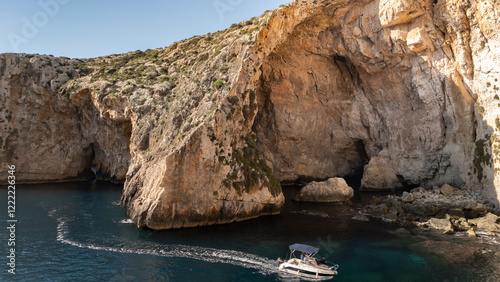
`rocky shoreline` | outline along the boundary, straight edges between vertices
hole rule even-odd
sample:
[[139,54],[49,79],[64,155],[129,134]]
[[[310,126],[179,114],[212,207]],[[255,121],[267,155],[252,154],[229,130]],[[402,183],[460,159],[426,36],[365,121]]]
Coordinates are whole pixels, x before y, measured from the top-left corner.
[[363,208],[359,215],[354,216],[353,219],[360,220],[369,220],[369,217],[387,222],[398,223],[404,225],[413,225],[425,228],[431,228],[443,231],[443,233],[452,234],[456,232],[466,232],[471,236],[476,237],[479,230],[481,234],[487,234],[491,236],[500,236],[500,222],[499,211],[497,207],[478,193],[467,190],[459,189],[453,187],[447,184],[440,187],[435,187],[428,189],[420,187],[412,189],[408,192],[403,192],[402,195],[389,195],[377,197],[373,197],[371,204]]

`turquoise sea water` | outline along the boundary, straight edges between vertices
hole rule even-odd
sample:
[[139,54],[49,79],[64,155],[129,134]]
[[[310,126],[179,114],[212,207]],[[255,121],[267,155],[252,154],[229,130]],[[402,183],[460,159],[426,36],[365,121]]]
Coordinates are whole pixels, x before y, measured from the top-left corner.
[[[9,274],[7,264],[9,255],[7,221],[7,192],[5,188],[0,189],[1,241],[2,258],[0,281],[300,281],[291,277],[280,275],[277,271],[277,257],[285,257],[288,245],[296,242],[314,245],[322,249],[320,253],[339,265],[339,275],[330,281],[500,281],[500,270],[488,262],[470,266],[448,264],[432,255],[415,250],[414,244],[430,238],[426,235],[398,232],[398,226],[379,222],[359,222],[350,219],[352,206],[287,202],[282,214],[228,225],[165,231],[156,231],[136,228],[128,219],[126,211],[118,205],[121,194],[121,186],[98,183],[95,187],[85,182],[44,185],[18,185],[16,192],[16,275]],[[287,188],[286,196],[293,195],[297,188]]]

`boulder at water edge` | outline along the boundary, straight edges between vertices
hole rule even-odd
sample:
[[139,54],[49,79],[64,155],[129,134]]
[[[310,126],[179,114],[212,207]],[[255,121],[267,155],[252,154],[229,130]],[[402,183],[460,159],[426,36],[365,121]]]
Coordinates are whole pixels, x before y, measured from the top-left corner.
[[500,232],[500,225],[498,222],[500,221],[500,217],[492,213],[488,213],[487,215],[483,217],[478,219],[477,223],[477,227],[492,232]]
[[368,164],[364,167],[364,171],[360,189],[366,191],[373,191],[392,190],[403,187],[402,186],[394,170],[388,162],[388,158],[385,153],[381,153],[379,156],[372,158]]
[[350,200],[354,196],[354,192],[352,188],[348,186],[343,178],[331,178],[326,181],[322,182],[316,182],[314,181],[308,184],[299,191],[295,198],[296,201],[323,202],[344,202]]
[[449,219],[444,218],[442,219],[435,218],[431,218],[428,222],[430,226],[434,228],[435,229],[443,230],[445,234],[446,233],[451,233],[454,231],[453,226]]

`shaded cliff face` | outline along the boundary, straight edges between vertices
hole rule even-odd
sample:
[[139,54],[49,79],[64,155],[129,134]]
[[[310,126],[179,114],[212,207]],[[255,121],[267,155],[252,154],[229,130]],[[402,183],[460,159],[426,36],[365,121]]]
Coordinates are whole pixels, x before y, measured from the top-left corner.
[[498,7],[487,1],[472,3],[468,1],[339,0],[335,1],[296,1],[275,11],[216,33],[181,41],[163,49],[139,51],[87,60],[73,60],[44,56],[0,54],[0,126],[1,165],[16,164],[18,183],[81,179],[89,179],[91,166],[95,166],[98,179],[126,182],[121,203],[137,226],[163,229],[225,223],[278,212],[284,201],[279,181],[292,181],[300,178],[325,179],[364,171],[363,182],[367,189],[393,188],[401,183],[429,186],[447,183],[479,192],[498,203],[497,165],[500,121],[497,79],[500,67],[490,64],[499,58],[496,12]]
[[[256,128],[265,132],[270,121],[278,134],[275,140],[263,141],[271,152],[276,151],[273,162],[281,177],[292,179],[302,175],[313,176],[346,175],[364,166],[368,159],[376,156],[385,149],[389,154],[389,161],[396,173],[412,184],[422,184],[428,181],[447,182],[460,186],[466,182],[468,167],[461,167],[464,160],[470,159],[474,140],[472,99],[464,96],[449,77],[449,73],[454,71],[454,62],[448,59],[443,48],[448,48],[433,25],[431,5],[425,6],[415,3],[419,10],[411,13],[421,16],[386,20],[384,28],[381,21],[388,12],[381,10],[388,5],[388,9],[408,8],[391,4],[384,5],[378,1],[359,1],[355,4],[341,1],[324,1],[323,5],[319,4],[294,7],[282,11],[281,17],[295,25],[266,57],[262,69],[262,92],[269,97],[265,103],[272,104],[272,111]],[[426,25],[435,38],[431,43],[412,51],[407,42],[409,33]],[[293,20],[298,15],[303,16],[304,9],[309,16],[303,20]],[[271,24],[268,37],[274,37],[275,28]],[[404,14],[404,11],[392,11],[393,14]],[[432,62],[439,62],[441,66],[434,66]],[[457,147],[450,144],[458,141]]]
[[[0,56],[0,97],[1,101],[0,114],[0,122],[2,129],[0,136],[0,145],[2,149],[0,153],[1,165],[5,167],[9,164],[16,165],[16,183],[32,183],[88,179],[94,176],[91,167],[95,166],[100,179],[119,181],[123,181],[128,168],[130,157],[128,149],[131,127],[130,122],[126,120],[103,119],[91,99],[91,92],[87,90],[76,93],[72,99],[58,95],[58,89],[71,78],[77,78],[85,74],[78,67],[79,61],[44,56],[4,54]],[[1,171],[2,179],[6,179],[6,171]]]
[[498,69],[487,62],[488,58],[498,58],[497,24],[494,18],[495,7],[487,1],[483,3],[471,3],[467,1],[414,1],[382,0],[378,1],[295,1],[293,6],[279,10],[259,36],[256,46],[262,61],[259,85],[259,114],[254,127],[279,178],[283,180],[292,180],[301,177],[322,178],[347,175],[363,167],[369,159],[380,156],[387,162],[394,176],[409,184],[430,186],[449,183],[458,187],[468,187],[487,194],[493,199],[497,198],[491,170],[493,163],[489,164],[487,146],[477,147],[488,141],[493,127],[489,128],[483,117],[482,99],[490,100],[494,93],[487,86],[498,74]]

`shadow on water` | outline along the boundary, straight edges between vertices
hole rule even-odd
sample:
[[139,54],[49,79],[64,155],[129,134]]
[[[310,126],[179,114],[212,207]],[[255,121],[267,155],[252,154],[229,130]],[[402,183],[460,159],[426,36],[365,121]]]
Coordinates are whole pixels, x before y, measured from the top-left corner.
[[366,201],[365,197],[361,197],[352,205],[325,203],[299,202],[292,200],[296,194],[302,187],[298,185],[287,185],[282,188],[286,201],[279,215],[271,216],[266,216],[251,220],[224,225],[220,225],[186,229],[165,231],[157,232],[162,235],[169,234],[176,234],[180,236],[197,236],[203,234],[212,233],[221,235],[213,237],[220,238],[223,242],[226,236],[223,234],[229,234],[234,237],[243,238],[250,241],[266,240],[270,238],[291,243],[296,242],[315,240],[319,237],[334,239],[337,241],[342,241],[365,237],[368,231],[370,234],[370,238],[374,240],[390,238],[384,228],[380,228],[380,223],[373,224],[351,220],[352,216],[358,212],[354,208],[361,206],[361,201]]

